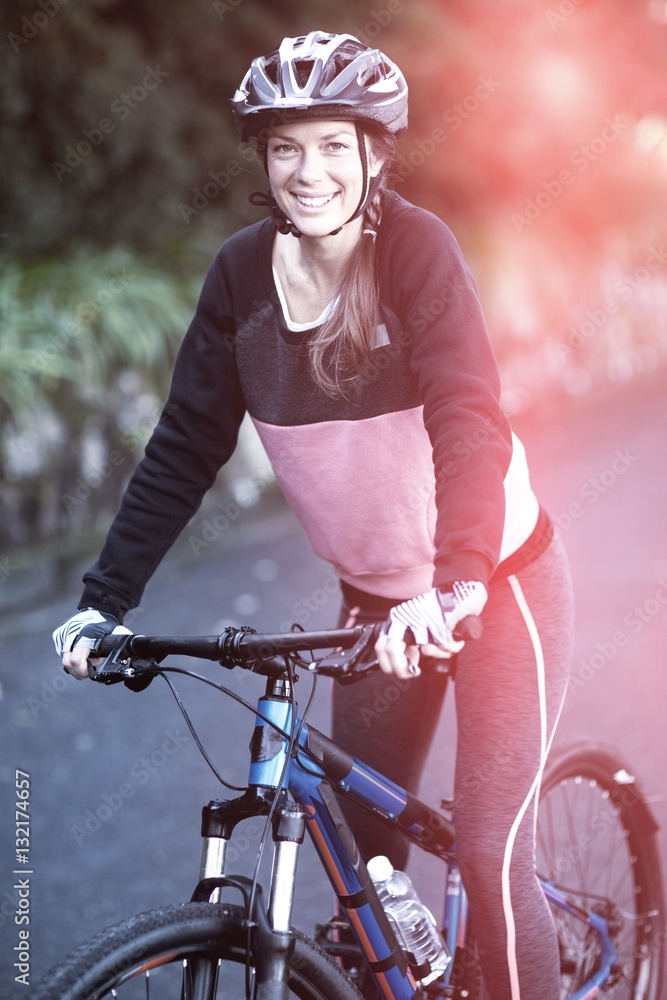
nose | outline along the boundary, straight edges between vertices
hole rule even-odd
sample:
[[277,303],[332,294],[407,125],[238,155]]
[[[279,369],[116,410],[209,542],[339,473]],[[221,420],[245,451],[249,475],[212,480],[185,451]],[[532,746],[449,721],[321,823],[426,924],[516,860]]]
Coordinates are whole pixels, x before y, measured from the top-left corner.
[[302,150],[299,160],[297,171],[297,176],[300,182],[310,185],[315,184],[322,179],[324,173],[323,162],[323,158],[318,148],[305,148]]

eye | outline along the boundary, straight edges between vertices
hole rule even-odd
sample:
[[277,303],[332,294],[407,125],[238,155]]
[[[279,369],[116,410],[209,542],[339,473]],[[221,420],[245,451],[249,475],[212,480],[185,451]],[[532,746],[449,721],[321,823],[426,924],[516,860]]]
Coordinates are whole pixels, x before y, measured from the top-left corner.
[[333,141],[329,143],[327,148],[334,153],[346,151],[350,149],[349,145],[343,142],[339,141]]
[[290,144],[285,142],[286,143],[280,143],[272,144],[270,148],[271,153],[284,154],[289,153],[294,151],[294,147]]

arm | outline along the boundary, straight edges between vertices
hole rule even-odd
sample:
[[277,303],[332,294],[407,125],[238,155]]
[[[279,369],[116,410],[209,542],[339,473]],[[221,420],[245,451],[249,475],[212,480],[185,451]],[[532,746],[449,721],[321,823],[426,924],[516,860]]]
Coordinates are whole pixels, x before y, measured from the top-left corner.
[[418,379],[426,429],[431,440],[436,479],[435,586],[443,589],[456,580],[478,580],[486,585],[498,562],[505,514],[504,478],[511,459],[512,450],[510,426],[499,405],[500,387],[499,374],[474,283],[453,236],[440,219],[407,205],[401,225],[393,226],[383,256],[383,281],[392,282],[391,301],[411,343],[411,365]]
[[512,455],[511,430],[499,403],[499,374],[472,277],[451,232],[436,217],[404,204],[402,224],[392,227],[385,249],[383,278],[391,283],[393,304],[411,344],[411,367],[417,376],[425,424],[432,446],[436,485],[435,565],[432,591],[394,608],[375,649],[383,670],[405,676],[416,673],[416,647],[406,649],[406,637],[433,656],[433,643],[451,654],[462,646],[453,639],[453,628],[466,614],[480,615],[486,601],[488,581],[498,563],[505,515],[504,481]]
[[145,453],[130,482],[99,559],[84,575],[85,588],[79,606],[96,608],[121,620],[124,614],[139,603],[146,584],[167,551],[197,509],[220,468],[232,455],[245,409],[232,349],[234,333],[230,297],[219,256],[207,274],[194,318],[179,351],[169,396]]

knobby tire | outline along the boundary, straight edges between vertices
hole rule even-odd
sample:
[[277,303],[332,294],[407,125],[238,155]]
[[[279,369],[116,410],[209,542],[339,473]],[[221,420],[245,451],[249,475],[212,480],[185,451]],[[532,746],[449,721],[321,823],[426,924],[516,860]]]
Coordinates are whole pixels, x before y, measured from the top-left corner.
[[[33,1000],[95,1000],[115,996],[127,1000],[151,998],[169,1000],[244,1000],[247,934],[241,907],[223,904],[190,903],[145,913],[113,926],[78,948],[58,966],[43,976],[32,995]],[[290,995],[303,1000],[360,1000],[360,994],[334,961],[309,938],[295,929],[295,947],[289,970]],[[217,976],[217,991],[212,982]],[[218,958],[222,963],[216,973]]]

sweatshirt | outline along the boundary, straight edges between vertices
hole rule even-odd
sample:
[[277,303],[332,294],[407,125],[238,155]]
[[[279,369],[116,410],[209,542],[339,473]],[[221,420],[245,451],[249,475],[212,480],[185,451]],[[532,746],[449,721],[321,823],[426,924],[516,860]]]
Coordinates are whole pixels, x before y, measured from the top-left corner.
[[307,324],[291,324],[271,267],[275,223],[270,218],[241,230],[222,244],[208,271],[194,316],[178,354],[169,395],[160,420],[126,491],[98,562],[86,572],[80,607],[95,607],[121,617],[140,602],[144,587],[171,545],[196,511],[219,470],[234,451],[241,422],[247,412],[258,431],[282,491],[300,521],[314,551],[333,566],[343,584],[373,596],[402,600],[458,580],[488,580],[532,559],[547,546],[552,529],[531,488],[524,450],[501,409],[498,370],[473,280],[451,231],[440,219],[391,192],[385,192],[375,246],[382,313],[367,369],[335,399],[317,387],[309,368]]

